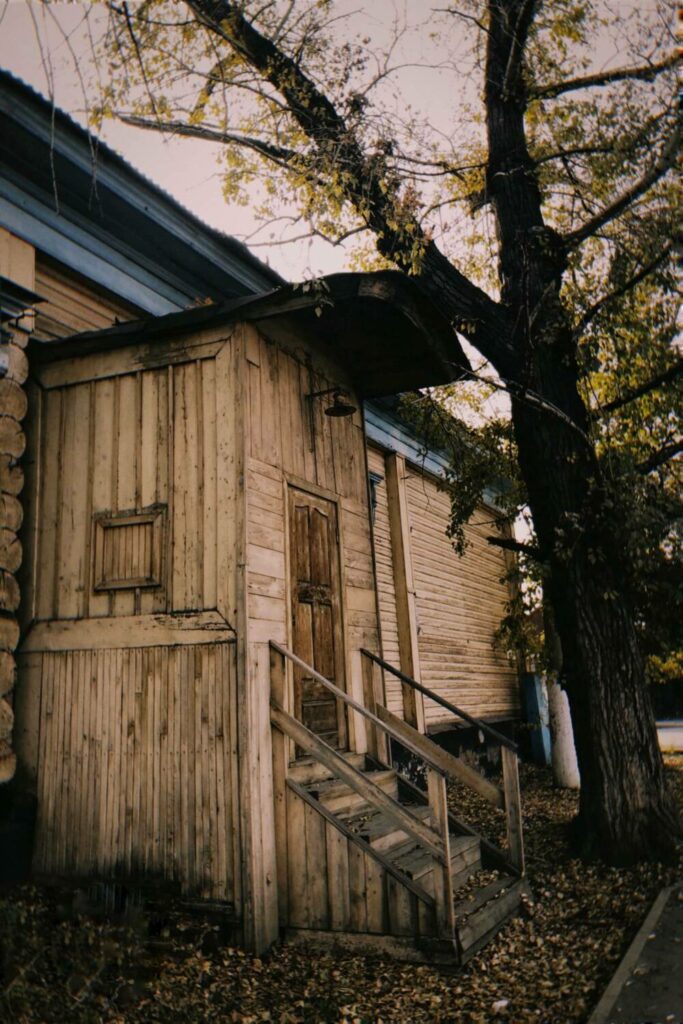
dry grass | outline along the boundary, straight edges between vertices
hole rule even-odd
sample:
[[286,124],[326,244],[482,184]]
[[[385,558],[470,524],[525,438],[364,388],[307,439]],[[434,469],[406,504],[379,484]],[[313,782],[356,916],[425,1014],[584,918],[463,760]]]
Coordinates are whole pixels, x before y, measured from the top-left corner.
[[[25,1024],[37,1022],[111,1024],[221,1022],[292,1024],[399,1024],[477,1024],[499,1019],[521,1024],[578,1024],[585,1020],[659,889],[682,873],[656,864],[625,870],[583,864],[570,857],[565,829],[575,810],[575,795],[554,791],[547,772],[525,767],[522,779],[529,872],[535,900],[529,914],[510,923],[496,939],[459,974],[353,956],[309,955],[280,946],[262,960],[220,944],[210,926],[171,912],[169,933],[152,942],[146,926],[135,929],[74,916],[54,892],[25,888],[0,902],[0,936],[3,940],[0,1020]],[[671,780],[683,808],[683,757],[667,759]],[[485,831],[492,839],[501,822],[491,811]],[[483,811],[473,801],[467,813],[481,818]]]

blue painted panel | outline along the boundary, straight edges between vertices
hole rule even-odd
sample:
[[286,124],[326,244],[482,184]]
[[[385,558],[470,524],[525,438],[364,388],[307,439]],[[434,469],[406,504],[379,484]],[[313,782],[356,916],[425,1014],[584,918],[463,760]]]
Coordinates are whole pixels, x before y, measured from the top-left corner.
[[549,727],[549,715],[546,691],[541,677],[535,673],[524,673],[522,680],[526,720],[530,728],[530,736],[532,756],[535,763],[547,766],[551,764],[551,741]]
[[[367,438],[380,446],[403,456],[418,469],[438,477],[445,476],[449,463],[446,455],[435,449],[426,450],[423,444],[399,418],[389,410],[371,403],[365,403],[365,426]],[[493,488],[486,488],[483,495],[485,503],[495,509],[497,507],[496,492]]]

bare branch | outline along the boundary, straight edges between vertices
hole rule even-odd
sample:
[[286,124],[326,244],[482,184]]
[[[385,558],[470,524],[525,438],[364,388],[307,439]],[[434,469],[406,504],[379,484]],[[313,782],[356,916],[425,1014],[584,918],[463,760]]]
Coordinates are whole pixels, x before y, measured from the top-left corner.
[[593,235],[602,227],[617,217],[646,192],[674,166],[677,158],[679,142],[679,130],[675,128],[661,154],[646,173],[616,199],[578,229],[564,236],[564,243],[567,250],[574,248]]
[[[294,120],[316,148],[318,155],[327,166],[346,200],[376,236],[378,251],[405,271],[413,274],[426,294],[440,297],[443,306],[446,288],[451,315],[458,318],[463,331],[487,356],[509,366],[514,356],[508,344],[507,317],[502,307],[458,270],[425,235],[420,223],[405,205],[380,156],[365,153],[357,136],[327,97],[296,61],[255,28],[242,12],[241,6],[228,0],[188,0],[189,7],[208,30],[224,39],[236,53],[282,95]],[[422,267],[415,273],[418,255]],[[468,365],[462,353],[462,365]]]
[[665,260],[671,252],[672,246],[669,244],[651,261],[625,282],[617,288],[603,296],[591,305],[574,328],[573,335],[575,339],[579,337],[594,318],[604,306],[626,294],[657,269]]
[[635,80],[652,81],[663,71],[674,66],[677,56],[673,54],[660,62],[632,68],[624,67],[566,80],[531,87],[528,93],[529,99],[547,99],[554,98],[567,92],[594,87],[602,87],[623,80]]
[[683,360],[679,360],[671,367],[642,384],[625,392],[622,396],[607,403],[596,410],[596,414],[605,415],[613,412],[625,406],[640,397],[653,391],[674,380],[683,374]]
[[659,468],[682,452],[683,452],[683,440],[680,440],[661,447],[651,454],[648,458],[637,465],[637,470],[645,475]]
[[205,140],[211,142],[225,144],[232,144],[251,149],[270,160],[290,169],[304,170],[303,161],[299,167],[293,168],[292,163],[300,160],[300,154],[293,150],[275,145],[251,136],[246,136],[200,125],[191,125],[181,121],[154,121],[134,114],[116,113],[117,119],[132,126],[163,133],[168,133]]

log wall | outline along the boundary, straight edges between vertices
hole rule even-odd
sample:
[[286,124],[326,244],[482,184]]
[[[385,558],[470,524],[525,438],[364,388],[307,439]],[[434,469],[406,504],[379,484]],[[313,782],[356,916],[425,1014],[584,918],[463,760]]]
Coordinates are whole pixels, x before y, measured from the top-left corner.
[[[27,411],[27,398],[24,386],[28,373],[28,363],[25,353],[33,318],[27,315],[16,325],[7,325],[0,336],[0,784],[9,781],[14,777],[17,761],[12,740],[14,721],[14,689],[16,678],[15,652],[19,638],[17,615],[20,602],[20,591],[17,576],[22,560],[22,547],[19,534],[23,518],[22,490],[24,485],[24,475],[21,462],[26,442],[22,423]],[[33,247],[0,227],[0,275],[31,290],[35,287],[35,261]]]

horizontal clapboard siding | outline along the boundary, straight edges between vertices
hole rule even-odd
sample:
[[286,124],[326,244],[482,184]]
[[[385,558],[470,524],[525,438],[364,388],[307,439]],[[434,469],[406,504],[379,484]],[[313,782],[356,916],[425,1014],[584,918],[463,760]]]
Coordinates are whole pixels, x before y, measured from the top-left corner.
[[109,327],[118,321],[128,321],[144,315],[143,311],[96,287],[67,268],[46,260],[37,253],[35,277],[35,291],[44,301],[37,306],[35,335],[38,339],[47,341],[65,337],[77,333]]
[[[488,718],[514,717],[519,709],[516,671],[503,650],[495,642],[495,634],[505,613],[509,592],[505,576],[507,568],[504,553],[486,542],[486,538],[492,531],[492,512],[483,505],[477,510],[466,528],[467,546],[464,556],[458,557],[445,533],[449,517],[449,500],[432,479],[411,470],[406,481],[416,602],[422,683],[477,717]],[[429,727],[445,719],[443,711],[432,702],[426,701],[424,714]]]
[[51,876],[148,878],[177,882],[184,893],[239,903],[237,857],[238,830],[234,643],[187,646],[46,653],[24,668],[26,673],[37,673],[41,697],[38,751],[38,825],[34,867],[39,873]]

